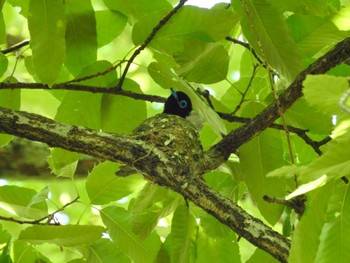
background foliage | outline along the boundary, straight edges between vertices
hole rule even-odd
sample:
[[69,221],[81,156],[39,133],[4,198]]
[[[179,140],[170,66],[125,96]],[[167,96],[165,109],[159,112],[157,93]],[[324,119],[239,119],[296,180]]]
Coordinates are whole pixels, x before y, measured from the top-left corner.
[[[218,4],[209,9],[192,6],[183,6],[155,32],[154,28],[165,15],[172,11],[177,2],[164,0],[144,1],[33,0],[29,1],[3,0],[0,4],[2,11],[0,15],[0,73],[2,83],[44,83],[49,88],[0,89],[0,106],[23,110],[46,116],[61,122],[119,134],[131,133],[143,120],[160,112],[163,100],[156,96],[136,101],[134,94],[147,94],[168,97],[170,87],[187,92],[205,123],[200,135],[205,150],[221,139],[221,135],[239,126],[242,119],[224,120],[214,111],[251,119],[269,105],[295,78],[301,70],[332,48],[334,44],[350,35],[350,2],[345,0],[294,1],[246,0]],[[116,177],[119,164],[98,161],[85,179],[76,177],[77,164],[88,157],[81,154],[51,147],[45,157],[51,170],[50,180],[13,178],[4,173],[0,193],[0,262],[276,262],[270,255],[246,242],[215,219],[192,204],[188,207],[180,195],[146,181],[139,175]],[[277,129],[269,128],[247,143],[221,167],[204,175],[210,186],[291,239],[290,262],[348,262],[350,237],[349,184],[345,183],[350,168],[349,101],[346,95],[350,70],[348,64],[341,64],[324,75],[308,76],[303,84],[304,97],[296,102],[279,120]],[[262,196],[290,198],[304,194],[307,198],[305,213],[300,217],[288,207],[266,202]],[[144,44],[151,33],[156,33],[146,47],[134,60],[130,60],[136,47]],[[106,88],[120,88],[132,95],[126,96],[111,94]],[[0,145],[5,146],[12,140],[12,136],[0,133]],[[7,48],[27,38],[31,41],[10,52]],[[94,92],[78,91],[78,85],[99,88]],[[210,104],[197,89],[210,91]],[[129,70],[125,71],[128,59],[131,63]],[[46,221],[62,225],[42,224]]]

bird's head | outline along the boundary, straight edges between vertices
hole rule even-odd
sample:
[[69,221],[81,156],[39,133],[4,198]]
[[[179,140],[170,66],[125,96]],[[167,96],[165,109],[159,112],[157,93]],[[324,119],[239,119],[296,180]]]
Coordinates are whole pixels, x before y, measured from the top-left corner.
[[192,110],[192,104],[190,99],[185,93],[180,91],[175,91],[172,87],[171,90],[171,94],[167,99],[164,106],[164,110],[163,113],[171,114],[180,116],[184,118],[185,118],[190,115],[190,114]]

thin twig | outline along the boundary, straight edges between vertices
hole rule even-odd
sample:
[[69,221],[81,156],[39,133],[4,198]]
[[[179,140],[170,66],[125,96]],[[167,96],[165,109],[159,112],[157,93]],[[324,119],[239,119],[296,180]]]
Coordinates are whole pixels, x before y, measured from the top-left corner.
[[[322,151],[320,149],[321,146],[327,143],[331,140],[330,136],[325,137],[323,140],[319,141],[313,141],[306,133],[309,131],[302,129],[298,128],[288,125],[286,125],[287,129],[291,132],[296,134],[301,138],[303,139],[305,143],[311,146],[318,155],[322,155]],[[231,122],[247,123],[251,121],[251,119],[249,118],[234,116],[230,114],[227,113],[217,112],[220,117],[225,120]],[[274,129],[281,130],[285,130],[285,129],[284,125],[273,123],[268,127]]]
[[31,42],[28,40],[24,40],[4,50],[1,50],[0,52],[4,54],[6,54],[17,50],[23,47],[28,45]]
[[[65,204],[65,205],[58,209],[54,212],[47,215],[39,219],[33,220],[22,220],[16,219],[12,217],[8,217],[0,216],[0,220],[18,223],[19,224],[24,224],[43,225],[60,225],[60,223],[58,222],[51,223],[50,221],[53,219],[54,219],[55,214],[64,210],[65,208],[74,203],[79,199],[79,196],[78,196],[70,202]],[[40,222],[45,220],[47,220],[45,219],[49,220],[45,223]]]
[[73,84],[56,84],[51,87],[45,84],[39,83],[25,83],[21,82],[15,83],[4,82],[0,82],[0,89],[31,89],[54,90],[68,90],[81,91],[95,93],[112,94],[124,96],[132,98],[136,100],[143,100],[147,101],[152,102],[164,103],[166,99],[160,96],[136,93],[130,91],[122,90],[115,90],[115,88],[104,88],[93,86]]
[[267,66],[260,58],[255,51],[251,46],[249,43],[243,42],[239,40],[233,38],[229,36],[228,35],[225,39],[232,42],[236,44],[238,44],[244,47],[249,50],[256,59],[262,66],[266,68]]
[[208,104],[213,110],[214,108],[214,107],[210,98],[210,92],[207,90],[201,90],[199,87],[197,90],[197,94],[198,93],[203,97],[204,97]]
[[121,89],[129,69],[134,60],[149,44],[155,36],[157,33],[170,19],[187,1],[188,0],[180,0],[177,6],[174,7],[171,12],[170,12],[154,27],[152,31],[147,38],[134,52],[128,61],[126,66],[121,77],[117,86],[116,89],[120,90]]
[[256,63],[253,68],[253,71],[248,83],[248,84],[245,91],[242,94],[240,101],[232,113],[232,115],[235,115],[237,112],[241,107],[241,106],[245,99],[246,95],[247,94],[249,89],[251,86],[257,72],[258,65]]
[[77,79],[75,79],[65,82],[57,84],[58,85],[62,85],[74,83],[83,81],[87,80],[101,76],[105,75],[114,70],[122,64],[126,62],[126,60],[121,60],[115,65],[108,69],[101,72],[98,72],[92,75],[85,76]]
[[307,200],[307,199],[306,195],[301,195],[289,200],[286,200],[282,198],[272,197],[273,196],[264,195],[263,198],[266,202],[271,203],[273,203],[289,207],[295,211],[299,216],[302,216],[305,210],[305,203]]

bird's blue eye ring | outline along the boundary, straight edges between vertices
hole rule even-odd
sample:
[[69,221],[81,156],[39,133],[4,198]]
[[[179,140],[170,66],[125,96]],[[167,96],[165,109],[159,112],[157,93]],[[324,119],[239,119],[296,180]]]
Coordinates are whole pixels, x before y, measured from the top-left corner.
[[184,100],[182,100],[178,102],[181,109],[185,109],[187,106],[187,102]]
[[177,95],[177,93],[172,87],[171,89],[171,93],[174,98],[175,98],[178,103],[178,104],[181,109],[185,109],[187,106],[187,102],[188,101],[184,100],[179,101],[179,99]]

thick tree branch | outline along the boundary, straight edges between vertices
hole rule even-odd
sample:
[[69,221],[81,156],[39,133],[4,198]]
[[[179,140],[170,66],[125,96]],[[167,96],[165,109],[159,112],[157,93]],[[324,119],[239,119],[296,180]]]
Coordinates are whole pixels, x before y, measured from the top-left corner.
[[308,74],[321,74],[325,73],[332,68],[347,60],[350,56],[350,38],[347,38],[340,42],[330,51],[318,59],[306,69],[300,73],[290,86],[280,95],[278,100],[281,105],[277,105],[278,101],[275,101],[269,105],[266,109],[246,124],[229,133],[225,138],[211,148],[208,153],[210,159],[214,160],[211,168],[217,167],[242,145],[247,142],[253,137],[271,125],[275,120],[279,118],[279,107],[282,112],[285,112],[296,100],[302,96],[302,83]]
[[289,247],[289,241],[283,236],[247,213],[237,205],[208,187],[200,177],[200,171],[205,170],[202,166],[207,166],[210,160],[206,160],[199,141],[197,133],[191,123],[177,116],[161,114],[147,120],[131,135],[120,135],[104,133],[85,128],[58,123],[45,117],[30,113],[0,108],[0,132],[11,134],[29,139],[43,142],[54,147],[60,147],[72,151],[76,151],[90,155],[100,159],[121,162],[136,169],[148,179],[180,193],[187,199],[199,206],[225,224],[237,233],[283,262],[287,262]]

